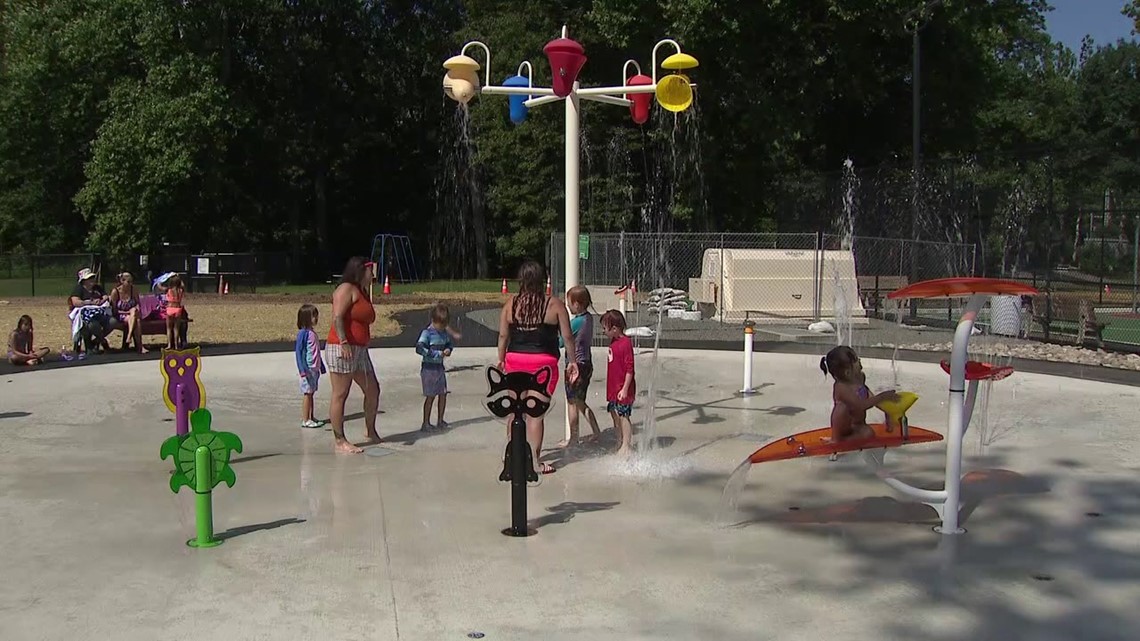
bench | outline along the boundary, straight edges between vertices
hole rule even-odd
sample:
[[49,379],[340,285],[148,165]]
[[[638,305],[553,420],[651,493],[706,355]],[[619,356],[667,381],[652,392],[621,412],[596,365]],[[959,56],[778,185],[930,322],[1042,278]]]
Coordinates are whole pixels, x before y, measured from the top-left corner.
[[1077,346],[1084,346],[1091,336],[1098,347],[1103,347],[1103,331],[1107,324],[1098,322],[1092,302],[1075,294],[1056,293],[1049,292],[1031,297],[1030,306],[1031,322],[1037,323],[1042,329],[1046,341],[1053,335],[1072,336]]
[[857,276],[858,287],[864,308],[877,317],[882,317],[882,301],[886,299],[886,295],[910,284],[907,276],[877,276]]
[[[139,297],[140,302],[139,307],[140,314],[146,315],[140,322],[140,331],[143,336],[167,336],[167,320],[156,316],[159,305],[158,295],[148,294]],[[185,346],[187,342],[188,324],[194,321],[190,318],[185,318],[178,329],[178,337],[181,345]],[[117,327],[115,331],[121,331],[123,338],[122,343],[124,347],[129,341],[129,337],[126,332],[126,326]]]

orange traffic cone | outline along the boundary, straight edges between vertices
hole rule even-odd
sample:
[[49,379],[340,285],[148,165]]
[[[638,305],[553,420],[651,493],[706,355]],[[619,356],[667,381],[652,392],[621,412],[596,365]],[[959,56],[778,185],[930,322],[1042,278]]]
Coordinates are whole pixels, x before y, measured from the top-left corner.
[[507,285],[507,280],[505,277],[502,281],[501,290],[501,294],[509,294],[508,283]]
[[636,280],[631,281],[630,290],[630,294],[633,299],[636,300],[637,287],[636,286]]
[[546,286],[546,295],[551,297],[552,293],[552,281],[550,276],[548,274],[548,278]]
[[391,295],[391,288],[389,278],[386,274],[383,286],[383,295]]
[[224,283],[223,295],[228,295],[230,292],[230,287],[228,282]]

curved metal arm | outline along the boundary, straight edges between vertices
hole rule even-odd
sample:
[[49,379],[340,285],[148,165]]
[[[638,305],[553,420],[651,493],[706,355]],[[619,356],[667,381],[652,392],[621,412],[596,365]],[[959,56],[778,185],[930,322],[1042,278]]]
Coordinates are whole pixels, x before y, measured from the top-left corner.
[[491,53],[487,45],[479,41],[472,41],[465,44],[461,50],[460,54],[465,55],[468,48],[472,46],[479,46],[484,50],[486,58],[484,86],[490,85],[491,71]]
[[641,68],[639,64],[636,60],[630,59],[625,62],[623,66],[622,77],[622,84],[625,85],[628,78],[628,69],[631,64],[635,67],[637,75],[643,74]]
[[522,71],[525,65],[527,71],[526,77],[528,81],[528,88],[533,86],[533,70],[530,61],[524,61],[519,64],[516,75],[523,76]]
[[651,57],[652,65],[652,76],[653,84],[656,85],[657,81],[657,51],[662,45],[667,44],[671,45],[675,48],[677,53],[681,53],[681,47],[677,42],[671,39],[663,39],[654,46]]

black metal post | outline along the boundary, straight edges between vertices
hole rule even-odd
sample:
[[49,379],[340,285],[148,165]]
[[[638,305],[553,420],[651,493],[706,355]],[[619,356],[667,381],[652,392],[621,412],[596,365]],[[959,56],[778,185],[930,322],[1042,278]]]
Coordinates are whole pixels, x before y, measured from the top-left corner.
[[526,430],[525,421],[521,412],[516,412],[511,422],[510,437],[509,460],[511,491],[511,526],[501,531],[505,535],[515,537],[525,537],[535,534],[535,530],[527,528],[527,507],[526,482],[528,474],[534,476],[531,451],[526,439]]
[[[920,206],[921,139],[921,59],[920,32],[928,20],[927,12],[942,3],[943,0],[928,0],[922,6],[908,13],[904,18],[904,23],[908,25],[912,32],[912,236],[910,282],[914,282],[918,279],[917,270],[917,257],[914,244],[918,239]],[[913,319],[917,316],[918,299],[911,299],[910,315]]]
[[536,530],[528,527],[527,516],[527,482],[538,482],[539,477],[534,467],[534,457],[527,441],[525,416],[541,417],[550,409],[550,399],[545,388],[553,372],[544,367],[537,375],[523,372],[507,374],[491,366],[487,370],[487,377],[490,387],[488,409],[499,418],[510,418],[510,437],[504,453],[503,468],[498,480],[511,483],[511,526],[501,531],[505,535],[515,537],[526,537],[536,534]]

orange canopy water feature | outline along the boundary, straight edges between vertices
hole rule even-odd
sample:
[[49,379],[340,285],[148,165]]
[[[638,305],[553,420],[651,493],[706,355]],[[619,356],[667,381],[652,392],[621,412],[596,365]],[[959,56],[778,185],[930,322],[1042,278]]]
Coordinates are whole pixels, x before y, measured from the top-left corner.
[[1039,292],[1031,286],[1018,282],[999,279],[972,277],[954,277],[924,281],[907,286],[888,294],[889,299],[933,298],[970,296],[975,294],[1004,295],[1034,295]]

